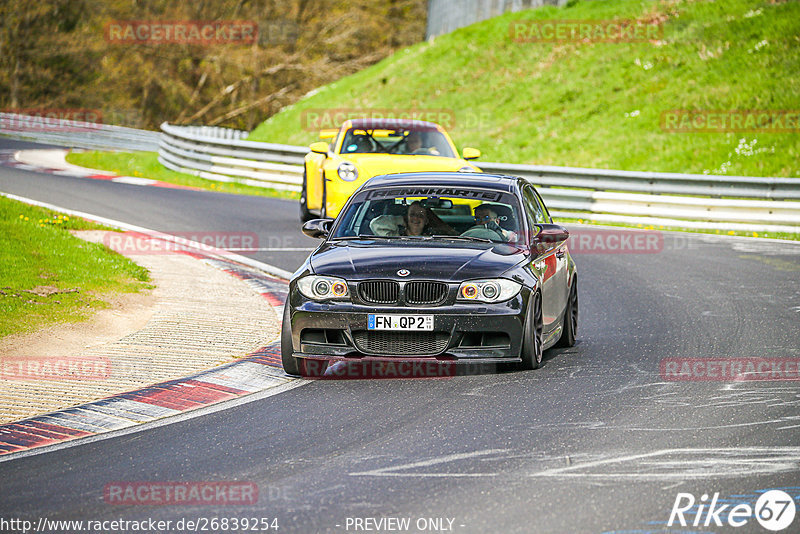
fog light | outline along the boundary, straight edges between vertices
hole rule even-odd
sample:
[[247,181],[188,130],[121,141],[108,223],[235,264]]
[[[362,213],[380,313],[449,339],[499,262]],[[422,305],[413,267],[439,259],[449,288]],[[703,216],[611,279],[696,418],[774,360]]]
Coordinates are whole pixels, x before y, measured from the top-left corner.
[[332,287],[332,292],[335,297],[340,297],[344,296],[347,292],[347,287],[345,283],[341,282],[335,282]]
[[476,299],[479,293],[478,286],[474,284],[466,284],[462,286],[462,297],[468,299]]

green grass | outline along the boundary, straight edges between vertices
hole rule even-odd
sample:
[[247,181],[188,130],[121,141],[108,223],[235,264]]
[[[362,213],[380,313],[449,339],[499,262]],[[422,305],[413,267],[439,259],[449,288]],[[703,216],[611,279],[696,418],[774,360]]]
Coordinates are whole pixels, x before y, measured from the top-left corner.
[[68,230],[109,229],[100,225],[19,202],[0,196],[0,338],[12,334],[31,332],[44,325],[60,322],[75,322],[87,319],[97,310],[108,306],[103,295],[140,291],[151,286],[148,271],[100,244],[89,243],[71,235]]
[[[796,133],[669,133],[660,128],[662,112],[679,109],[702,110],[800,110],[800,1],[743,0],[707,1],[598,0],[572,2],[565,8],[548,7],[503,15],[405,49],[369,68],[324,87],[262,123],[248,139],[293,144],[307,144],[316,140],[316,133],[304,129],[303,110],[354,108],[402,110],[413,109],[452,110],[456,120],[450,131],[457,145],[481,148],[485,161],[636,170],[757,176],[800,177],[800,135]],[[664,19],[661,43],[516,43],[509,36],[509,23],[522,19],[651,19]]]
[[118,152],[86,151],[86,152],[70,152],[65,159],[70,163],[85,167],[113,172],[120,175],[146,178],[174,184],[199,188],[209,191],[283,198],[299,199],[299,193],[288,191],[250,186],[242,184],[209,180],[188,174],[173,171],[162,166],[158,161],[156,152]]

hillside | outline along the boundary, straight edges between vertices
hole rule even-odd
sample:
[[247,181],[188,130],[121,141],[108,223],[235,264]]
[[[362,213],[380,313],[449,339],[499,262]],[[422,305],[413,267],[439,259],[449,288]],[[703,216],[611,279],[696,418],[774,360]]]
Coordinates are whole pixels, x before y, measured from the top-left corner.
[[[425,28],[425,0],[390,0],[381,3],[370,0],[272,0],[195,2],[108,0],[39,0],[35,2],[0,2],[0,110],[81,118],[87,116],[105,123],[155,129],[164,121],[182,124],[220,125],[250,130],[282,107],[292,103],[313,88],[374,64],[395,50],[423,39]],[[215,29],[212,40],[186,38],[199,28]],[[142,40],[135,40],[133,27]]]
[[[250,139],[305,145],[317,139],[308,119],[325,110],[351,109],[404,110],[438,110],[446,119],[457,145],[479,147],[484,154],[481,160],[622,169],[738,175],[800,177],[800,126],[796,117],[800,106],[800,2],[775,0],[661,0],[574,1],[564,8],[548,7],[500,16],[402,50],[372,66],[319,89],[265,121],[251,134]],[[642,42],[517,42],[511,39],[510,23],[521,20],[540,25],[547,20],[606,20],[633,19],[660,27],[658,39]],[[780,117],[788,131],[753,131],[673,132],[662,127],[669,110],[691,110],[725,115],[738,110],[781,110],[795,113]]]

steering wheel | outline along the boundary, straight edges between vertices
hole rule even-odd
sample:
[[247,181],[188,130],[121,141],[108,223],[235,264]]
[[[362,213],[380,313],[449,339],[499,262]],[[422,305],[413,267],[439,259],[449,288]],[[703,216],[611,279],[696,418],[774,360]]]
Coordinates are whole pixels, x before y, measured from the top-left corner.
[[504,236],[501,233],[483,226],[474,226],[461,234],[462,236],[467,237],[473,237],[492,240],[492,241],[496,241],[505,242],[506,240]]

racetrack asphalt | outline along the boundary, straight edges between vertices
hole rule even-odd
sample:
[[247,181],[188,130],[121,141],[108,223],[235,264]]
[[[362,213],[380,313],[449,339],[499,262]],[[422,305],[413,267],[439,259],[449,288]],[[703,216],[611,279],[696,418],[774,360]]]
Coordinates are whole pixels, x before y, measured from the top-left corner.
[[[662,251],[645,254],[584,253],[575,256],[579,271],[581,315],[576,347],[546,352],[544,367],[538,371],[487,373],[436,380],[326,380],[208,414],[52,452],[0,462],[0,518],[100,520],[185,519],[251,517],[277,518],[281,532],[354,532],[356,518],[410,518],[413,533],[424,518],[444,518],[452,532],[728,532],[764,532],[753,517],[744,527],[665,526],[678,493],[719,495],[720,499],[753,504],[763,490],[782,487],[800,504],[800,384],[799,380],[671,381],[661,375],[664,359],[800,358],[800,245],[739,238],[665,234]],[[296,201],[152,188],[0,168],[0,190],[162,231],[252,231],[285,249],[312,248],[316,242],[300,234]],[[107,484],[123,482],[227,481],[252,482],[260,490],[255,505],[116,505],[103,498]],[[293,272],[309,252],[271,249],[253,254],[255,258]],[[1,140],[0,149],[25,145]]]

